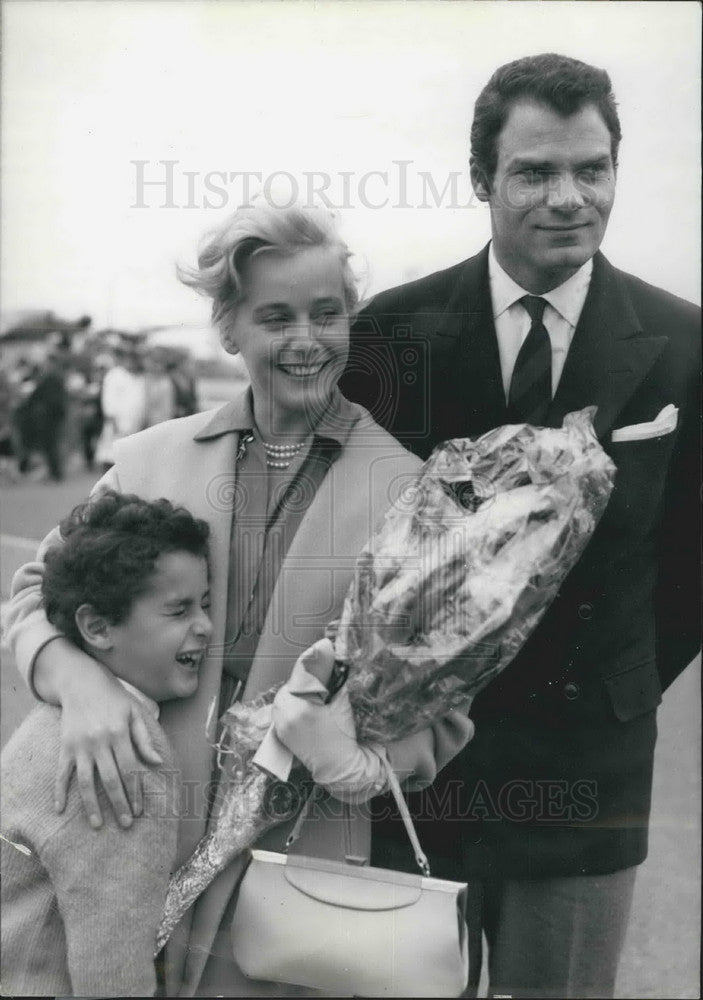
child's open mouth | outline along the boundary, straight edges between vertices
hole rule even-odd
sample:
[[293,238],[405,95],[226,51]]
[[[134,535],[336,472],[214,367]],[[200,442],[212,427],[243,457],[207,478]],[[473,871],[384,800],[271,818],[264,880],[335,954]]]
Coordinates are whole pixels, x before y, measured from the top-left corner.
[[180,664],[194,670],[198,669],[203,658],[204,650],[196,650],[177,655],[175,660]]

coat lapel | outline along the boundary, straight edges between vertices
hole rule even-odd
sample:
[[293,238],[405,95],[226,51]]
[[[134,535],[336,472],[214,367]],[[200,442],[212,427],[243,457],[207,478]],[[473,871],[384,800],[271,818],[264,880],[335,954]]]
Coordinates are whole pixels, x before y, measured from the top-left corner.
[[589,405],[598,406],[594,422],[597,435],[602,439],[609,434],[622,409],[643,380],[669,339],[665,336],[653,337],[645,334],[623,280],[601,253],[595,255],[590,288],[547,419],[548,426],[561,426],[565,414]]
[[[453,338],[456,343],[454,371],[441,372],[433,388],[433,410],[446,420],[446,437],[475,436],[505,422],[507,417],[488,275],[488,246],[466,263],[460,280],[456,285],[436,333],[437,339]],[[447,379],[453,381],[454,391],[449,393]]]

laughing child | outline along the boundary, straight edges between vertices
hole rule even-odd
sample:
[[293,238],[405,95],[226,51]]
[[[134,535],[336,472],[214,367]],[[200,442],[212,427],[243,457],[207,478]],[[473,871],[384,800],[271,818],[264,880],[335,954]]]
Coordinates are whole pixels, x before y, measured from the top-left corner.
[[77,507],[61,525],[64,543],[49,552],[42,595],[48,619],[100,662],[150,711],[146,726],[164,762],[143,774],[143,812],[128,831],[120,827],[107,808],[105,825],[95,831],[88,824],[78,791],[79,774],[72,782],[65,811],[57,815],[52,804],[60,739],[61,710],[43,703],[34,709],[8,742],[2,761],[2,995],[152,996],[157,986],[152,953],[176,849],[180,792],[173,753],[158,720],[159,702],[193,695],[212,626],[208,614],[207,524],[165,500],[150,502],[110,491]]

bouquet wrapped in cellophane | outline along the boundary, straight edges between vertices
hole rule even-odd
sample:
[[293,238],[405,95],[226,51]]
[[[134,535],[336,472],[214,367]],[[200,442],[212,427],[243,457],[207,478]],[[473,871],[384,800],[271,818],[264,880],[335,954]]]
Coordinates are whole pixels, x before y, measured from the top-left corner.
[[[457,439],[438,445],[413,482],[390,508],[381,527],[359,555],[354,576],[337,623],[331,630],[337,660],[348,668],[347,688],[360,742],[388,742],[408,736],[433,723],[477,693],[510,663],[557,593],[591,537],[612,491],[615,467],[595,438],[592,407],[567,415],[562,428],[536,428],[526,424],[501,426],[477,439]],[[226,789],[216,818],[190,860],[172,877],[156,947],[160,949],[184,912],[222,869],[268,829],[291,817],[301,803],[301,767],[284,783],[259,769],[252,760],[271,722],[272,691],[249,703],[233,705],[224,715],[220,752]]]

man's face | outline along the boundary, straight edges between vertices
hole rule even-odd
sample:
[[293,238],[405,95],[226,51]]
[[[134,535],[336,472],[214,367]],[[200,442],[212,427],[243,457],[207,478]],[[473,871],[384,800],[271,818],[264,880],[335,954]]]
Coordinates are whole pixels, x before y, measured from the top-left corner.
[[614,199],[616,173],[611,154],[611,136],[599,110],[591,103],[570,116],[564,118],[546,105],[523,99],[513,105],[497,141],[497,167],[489,189],[472,166],[472,177],[478,197],[490,205],[494,252],[499,262],[512,278],[528,291],[537,294],[558,286],[593,256],[602,242]]

